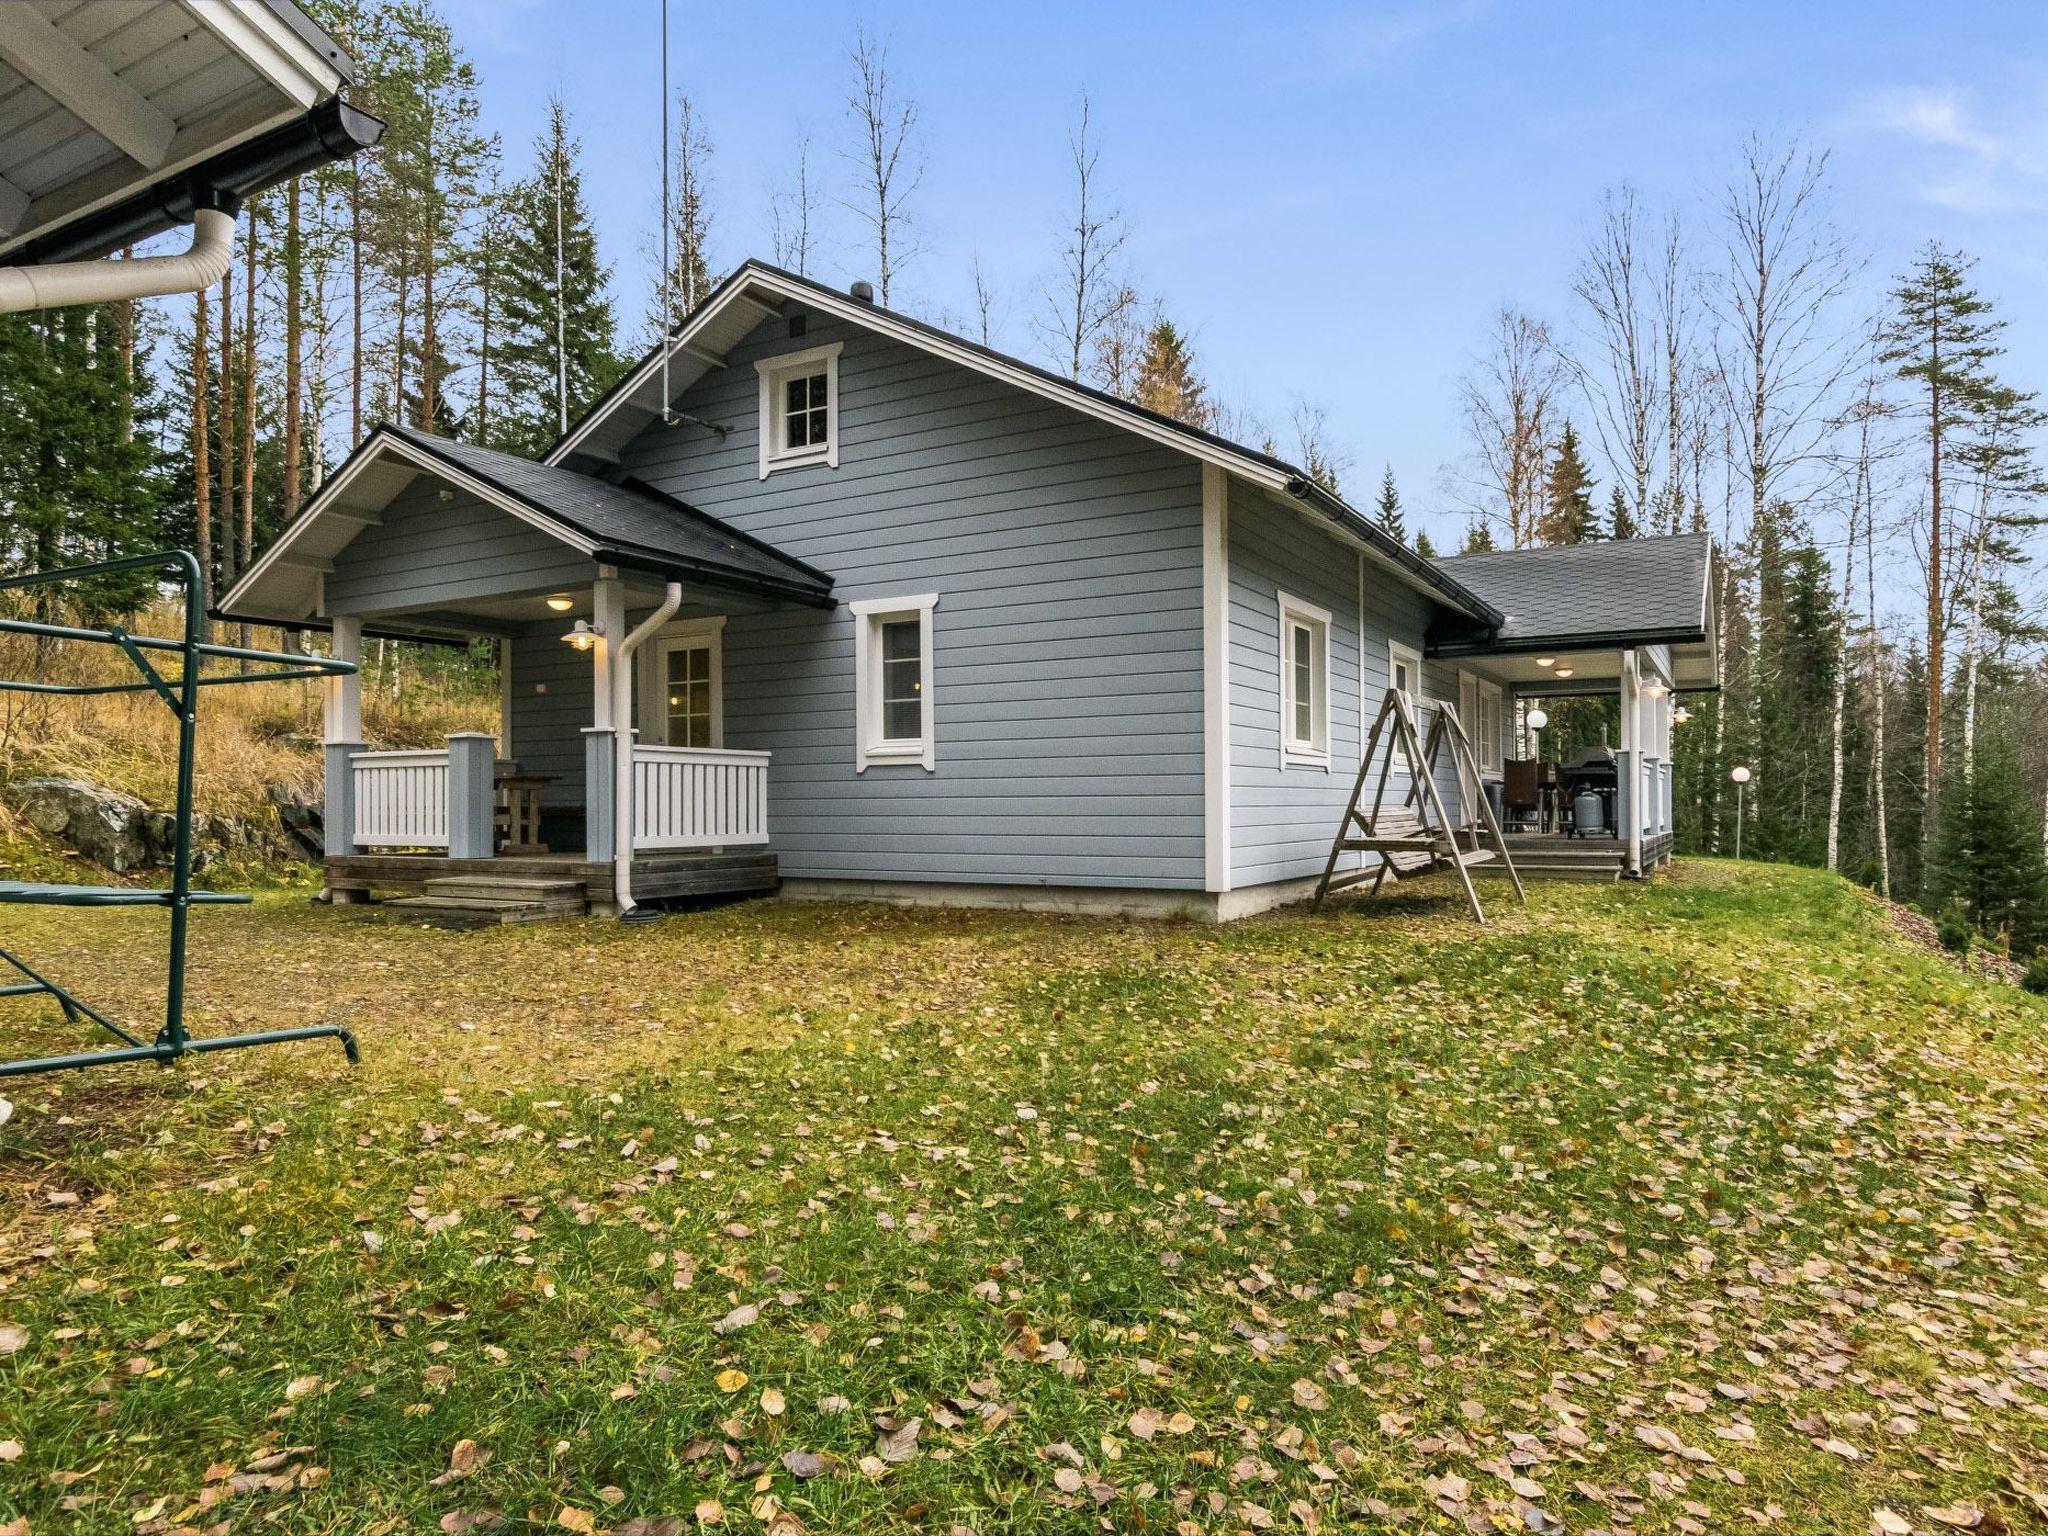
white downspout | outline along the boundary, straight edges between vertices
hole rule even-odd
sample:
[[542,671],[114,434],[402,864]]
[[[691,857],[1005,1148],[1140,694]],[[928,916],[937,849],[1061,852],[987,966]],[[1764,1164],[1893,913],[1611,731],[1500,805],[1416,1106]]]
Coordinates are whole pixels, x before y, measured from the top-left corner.
[[193,242],[187,253],[137,259],[85,261],[35,266],[0,267],[0,313],[122,301],[194,292],[208,288],[220,278],[232,261],[234,220],[231,214],[214,209],[197,209],[193,215]]
[[618,644],[611,665],[612,723],[615,735],[614,852],[615,899],[619,918],[626,919],[632,911],[631,876],[634,813],[633,802],[632,654],[673,616],[682,604],[681,584],[669,581],[662,604]]

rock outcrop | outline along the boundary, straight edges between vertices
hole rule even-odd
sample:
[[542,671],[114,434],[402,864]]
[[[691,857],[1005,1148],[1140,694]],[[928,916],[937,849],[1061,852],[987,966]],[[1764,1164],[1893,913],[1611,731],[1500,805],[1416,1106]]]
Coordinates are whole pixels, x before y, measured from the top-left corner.
[[[81,779],[52,776],[27,779],[0,788],[0,798],[39,831],[69,846],[85,859],[121,874],[170,864],[174,854],[176,817],[153,809],[133,797]],[[194,823],[195,867],[202,867],[224,852],[249,852],[265,858],[318,862],[323,845],[321,799],[277,784],[266,791],[277,816],[277,825],[202,814]]]

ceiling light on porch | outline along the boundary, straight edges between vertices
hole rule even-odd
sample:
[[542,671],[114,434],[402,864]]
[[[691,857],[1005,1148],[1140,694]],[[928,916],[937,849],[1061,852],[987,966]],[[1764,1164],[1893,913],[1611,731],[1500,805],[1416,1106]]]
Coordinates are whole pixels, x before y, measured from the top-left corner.
[[1555,675],[1560,678],[1569,678],[1574,675],[1574,669],[1567,667],[1559,667],[1555,669]]
[[546,605],[553,611],[559,613],[567,613],[575,607],[575,599],[566,595],[552,595],[545,599]]
[[1555,665],[1556,658],[1552,657],[1540,657],[1536,659],[1536,665],[1542,668],[1548,668]]
[[580,618],[575,621],[571,630],[561,637],[564,642],[581,651],[588,651],[603,633],[602,628]]

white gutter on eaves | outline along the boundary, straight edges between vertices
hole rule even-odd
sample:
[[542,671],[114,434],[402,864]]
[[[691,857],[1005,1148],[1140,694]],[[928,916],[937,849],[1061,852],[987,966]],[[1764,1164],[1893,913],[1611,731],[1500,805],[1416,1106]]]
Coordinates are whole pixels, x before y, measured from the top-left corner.
[[219,280],[232,260],[234,218],[227,212],[203,208],[193,213],[193,242],[187,253],[135,259],[70,262],[36,266],[0,267],[0,313],[107,303],[201,291]]

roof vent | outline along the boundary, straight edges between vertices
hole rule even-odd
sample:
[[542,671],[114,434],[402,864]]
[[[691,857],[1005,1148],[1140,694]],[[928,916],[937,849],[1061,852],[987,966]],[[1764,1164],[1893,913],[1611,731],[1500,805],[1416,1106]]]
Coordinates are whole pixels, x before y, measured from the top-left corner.
[[872,284],[865,280],[856,280],[850,286],[849,292],[852,298],[862,303],[873,304],[875,300],[875,291]]

